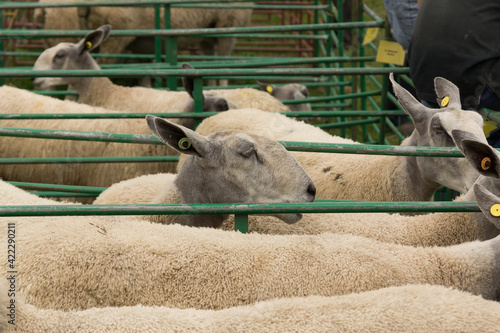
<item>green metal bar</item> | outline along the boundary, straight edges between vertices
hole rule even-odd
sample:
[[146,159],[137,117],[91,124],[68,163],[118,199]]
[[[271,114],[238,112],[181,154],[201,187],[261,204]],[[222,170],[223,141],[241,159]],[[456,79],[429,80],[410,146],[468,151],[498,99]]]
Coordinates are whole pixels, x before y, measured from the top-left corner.
[[69,164],[76,163],[80,164],[97,163],[146,163],[169,162],[177,163],[179,160],[179,156],[132,156],[130,157],[72,157],[50,158],[0,158],[0,165],[9,164]]
[[[281,32],[304,31],[340,30],[357,28],[382,27],[385,21],[380,22],[353,22],[335,23],[311,24],[305,24],[282,26],[264,26],[242,27],[216,28],[190,29],[158,30],[153,29],[131,30],[113,30],[113,37],[146,36],[195,36],[210,37],[217,34],[250,33],[264,33]],[[2,31],[0,38],[9,39],[16,39],[21,37],[26,39],[35,38],[75,37],[78,38],[91,32],[91,30],[32,30],[13,29]]]
[[0,127],[0,136],[26,137],[33,138],[55,139],[89,141],[116,142],[142,144],[164,144],[152,135],[142,134],[122,134],[118,133],[96,132],[73,131],[55,130],[33,129],[18,128]]
[[165,214],[180,215],[225,214],[276,214],[299,213],[360,213],[375,212],[379,213],[406,212],[481,212],[476,202],[365,202],[358,202],[279,203],[269,204],[250,203],[238,204],[192,204],[158,205],[146,204],[136,205],[62,205],[0,206],[0,216],[4,217],[25,216],[77,216],[100,215],[161,215]]
[[[97,1],[87,2],[83,1],[69,2],[56,2],[34,3],[6,3],[0,4],[0,9],[32,8],[53,8],[76,7],[100,6],[113,7],[111,6],[124,7],[149,7],[157,4],[161,5],[166,4],[183,4],[212,3],[214,0],[141,0],[141,2],[137,2],[136,0],[122,0],[118,1],[114,0],[115,1]],[[219,0],[217,1],[222,3],[226,2],[245,2],[242,0]]]
[[[4,25],[4,12],[1,8],[0,11],[0,29],[2,29],[3,31]],[[2,39],[0,39],[0,50],[1,52],[5,52],[5,47],[4,40]],[[5,63],[4,58],[3,56],[0,56],[0,68],[4,68],[5,67]],[[1,87],[4,83],[4,81],[1,77],[0,79],[0,85]]]
[[218,0],[215,4],[213,0],[150,0],[137,2],[136,0],[125,1],[98,1],[86,2],[82,1],[72,2],[56,2],[34,3],[5,3],[0,5],[0,9],[15,9],[22,8],[26,9],[35,8],[54,8],[77,7],[89,7],[93,6],[116,7],[150,7],[154,5],[171,5],[175,7],[188,8],[219,8],[223,9],[228,8],[251,9],[259,9],[263,8],[276,9],[285,9],[289,8],[296,9],[323,9],[327,6],[321,5],[316,6],[310,5],[292,5],[288,4],[282,5],[256,5],[252,4],[234,5],[225,5],[219,3],[232,3],[245,2],[249,0]]
[[[194,80],[194,92],[193,90],[194,98],[194,113],[203,114],[203,82],[201,77],[196,77]],[[201,120],[198,116],[194,121],[194,128],[196,128],[201,122]]]
[[[54,113],[52,114],[0,114],[0,119],[6,119],[11,120],[16,119],[20,120],[33,119],[141,119],[145,118],[145,113],[98,113],[92,114],[84,113],[66,114]],[[390,110],[378,111],[348,110],[350,111],[294,111],[280,112],[280,114],[291,117],[317,117],[352,116],[356,117],[373,116],[401,116],[407,114],[403,111]],[[202,114],[186,113],[147,113],[149,114],[164,118],[206,118],[218,114],[218,112],[203,112]]]
[[94,198],[98,196],[98,194],[82,193],[63,192],[51,191],[30,191],[30,193],[34,194],[40,197],[61,197],[59,198],[66,197],[94,197]]
[[[393,146],[354,144],[324,143],[278,141],[290,151],[303,151],[318,152],[366,154],[373,155],[423,156],[446,157],[461,157],[463,156],[459,149],[455,147],[430,147],[408,146]],[[100,132],[69,131],[17,128],[5,127],[0,127],[0,136],[7,136],[37,138],[53,139],[72,140],[115,142],[141,144],[164,144],[152,135],[142,134],[128,134]]]
[[[172,37],[168,36],[165,38],[166,48],[165,47],[166,55],[166,59],[169,66],[173,68],[177,67],[178,61],[177,55],[178,51],[177,42],[177,37]],[[172,29],[171,24],[171,8],[169,4],[164,4],[164,13],[165,29],[170,30]],[[167,78],[167,85],[169,90],[176,91],[177,89],[177,78]]]
[[235,217],[235,231],[239,231],[242,233],[248,233],[249,228],[248,225],[248,215],[246,214],[236,214]]
[[500,124],[500,115],[499,115],[495,112],[485,108],[481,108],[480,110],[479,108],[479,113],[485,117],[485,119],[494,121],[495,122],[499,124]]
[[[162,60],[162,36],[156,36],[154,37],[155,49],[155,59],[156,63],[160,63]],[[161,30],[161,25],[160,20],[161,22],[160,13],[160,5],[155,5],[154,8],[154,24],[155,30]],[[163,86],[161,77],[156,77],[155,79],[155,83],[156,87],[161,87]]]
[[317,127],[323,129],[339,128],[355,126],[374,123],[380,121],[377,119],[364,119],[362,120],[345,121],[341,122],[333,123],[322,124],[314,125]]
[[107,189],[106,187],[98,187],[82,186],[60,185],[56,184],[34,183],[24,182],[8,181],[6,182],[15,186],[20,187],[25,189],[38,190],[51,190],[61,192],[71,192],[82,193],[99,194],[103,192],[103,191]]
[[[389,68],[278,68],[280,69],[272,68],[234,69],[197,69],[186,71],[175,69],[159,69],[155,71],[155,76],[168,77],[174,77],[189,76],[193,77],[232,76],[238,77],[251,75],[254,78],[264,75],[315,75],[319,76],[324,75],[379,75],[388,74],[392,72],[396,74],[403,73],[408,73],[409,67],[402,67],[397,69]],[[130,68],[116,69],[84,70],[40,70],[38,71],[14,68],[5,68],[0,71],[0,78],[29,77],[115,77],[120,78],[135,77],[141,77],[150,73],[152,69],[134,69]]]

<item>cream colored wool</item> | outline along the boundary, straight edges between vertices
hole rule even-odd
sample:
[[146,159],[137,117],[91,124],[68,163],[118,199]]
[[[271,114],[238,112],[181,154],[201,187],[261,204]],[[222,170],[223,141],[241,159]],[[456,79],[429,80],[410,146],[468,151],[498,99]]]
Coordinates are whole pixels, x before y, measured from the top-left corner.
[[[123,111],[148,113],[169,112],[183,112],[185,105],[191,97],[185,92],[173,92],[141,87],[126,87],[113,84],[108,78],[92,78],[89,86],[88,91],[80,94],[78,101],[85,104]],[[223,97],[228,101],[231,109],[239,109],[254,108],[266,111],[284,112],[290,110],[282,102],[265,92],[250,88],[242,88],[238,89],[225,89],[205,91],[205,94],[211,94]]]
[[[139,306],[115,308],[94,308],[83,311],[64,312],[55,310],[42,310],[18,301],[16,324],[17,332],[64,332],[68,333],[127,332],[133,331],[142,332],[250,332],[387,332],[449,332],[492,333],[500,331],[500,304],[463,292],[439,286],[419,285],[408,285],[349,295],[329,297],[315,296],[300,298],[287,298],[260,302],[254,305],[235,307],[218,311]],[[12,330],[12,326],[7,324],[7,329]]]
[[[94,29],[104,24],[111,24],[116,30],[154,29],[154,9],[150,7],[139,8],[135,7],[83,7],[81,8],[56,8],[36,9],[35,14],[36,20],[40,23],[44,23],[43,28],[50,30],[89,30]],[[243,27],[249,25],[252,12],[252,9],[188,8],[171,8],[171,29],[189,29],[235,27]],[[182,50],[195,46],[202,46],[201,54],[213,54],[211,47],[219,55],[230,55],[234,47],[235,38],[188,38],[180,37],[178,41],[178,48]],[[122,54],[127,52],[127,48],[136,53],[144,53],[143,47],[148,44],[138,44],[135,49],[132,44],[137,37],[113,37],[101,48],[100,53]],[[46,46],[52,46],[69,39],[46,39]],[[113,59],[109,60],[103,59],[102,63],[117,62]],[[164,25],[163,10],[161,10],[161,24]]]
[[[449,247],[413,247],[379,242],[349,235],[324,234],[312,236],[278,236],[247,234],[211,229],[149,223],[136,218],[99,216],[76,217],[52,217],[10,218],[0,221],[0,232],[6,234],[7,222],[16,223],[16,247],[22,250],[16,259],[19,270],[15,286],[29,303],[42,308],[78,310],[96,307],[138,305],[161,305],[180,308],[219,309],[282,297],[317,295],[327,296],[340,295],[408,284],[434,284],[452,287],[494,300],[499,286],[500,267],[497,261],[500,244],[500,237],[489,241],[466,243]],[[0,205],[21,204],[27,193],[2,182],[0,192],[11,191],[8,201],[0,194]],[[0,254],[7,258],[5,242]],[[8,271],[5,260],[2,272]]]
[[[493,238],[499,234],[499,230],[480,213],[439,213],[411,216],[397,214],[377,213],[343,213],[321,214],[304,214],[301,220],[293,224],[286,224],[271,216],[249,215],[249,233],[280,235],[315,235],[327,232],[338,234],[351,234],[365,237],[385,242],[414,246],[448,246],[476,240],[485,240]],[[147,175],[115,184],[105,191],[95,200],[93,204],[159,204],[178,203],[176,193],[171,184],[175,176],[170,174]],[[232,214],[223,224],[221,228],[229,231],[234,229],[234,218]],[[474,191],[471,189],[464,201],[475,201]],[[155,222],[159,222],[163,219],[158,216],[151,216],[146,219]],[[488,187],[489,191],[500,190],[500,183],[493,187]],[[488,184],[489,180],[483,177],[480,183],[484,185]]]
[[[344,199],[378,201],[424,201],[431,200],[433,192],[438,188],[438,184],[431,182],[432,191],[420,193],[414,178],[408,176],[407,169],[410,163],[415,164],[414,159],[401,156],[394,156],[347,154],[313,153],[308,152],[292,152],[316,184],[318,198],[333,199]],[[267,113],[256,110],[231,110],[206,119],[197,127],[197,132],[203,135],[227,129],[237,129],[264,136],[281,141],[298,141],[354,144],[354,141],[330,135],[318,128],[300,121],[296,121],[279,114]],[[462,182],[471,186],[478,174],[470,169],[470,175],[460,174],[446,176],[449,182]],[[460,168],[471,168],[466,161],[462,160],[457,162],[456,172],[460,172]],[[473,124],[469,124],[467,129],[474,133],[482,130],[478,125],[475,129]],[[411,137],[405,140],[401,145],[410,145]],[[181,155],[178,169],[185,157]]]
[[[158,162],[146,163],[72,164],[40,164],[35,167],[31,165],[0,165],[0,176],[6,180],[15,180],[32,182],[74,185],[99,186],[109,186],[122,180],[148,174],[152,174],[160,172],[174,172],[176,168],[176,163]],[[179,155],[176,151],[165,145],[149,145],[59,140],[6,137],[0,137],[0,153],[3,158],[66,157],[94,157],[107,156],[111,157],[128,156],[154,156]],[[0,113],[107,113],[116,111],[43,96],[24,90],[3,85],[0,89]],[[151,134],[144,119],[125,119],[113,120],[105,119],[11,120],[5,119],[0,121],[0,126],[81,131],[94,131],[118,133]],[[178,93],[183,94],[187,97],[187,93]],[[265,96],[269,94],[262,92]]]
[[[0,165],[0,176],[6,180],[19,180],[33,182],[75,185],[100,186],[108,186],[121,180],[146,174],[174,171],[176,166],[174,163],[151,163],[70,164],[61,164],[57,165],[41,164],[34,167],[30,165]],[[35,157],[64,157],[135,156],[154,156],[177,155],[176,151],[164,145],[151,145],[93,142],[62,140],[44,140],[29,138],[0,137],[0,153],[2,157],[30,158]],[[0,89],[0,113],[108,113],[113,111],[39,95],[23,90],[2,85]],[[151,133],[144,119],[117,120],[97,119],[92,120],[84,119],[74,119],[62,120],[0,120],[0,126],[83,131],[95,131],[119,133],[149,134]]]

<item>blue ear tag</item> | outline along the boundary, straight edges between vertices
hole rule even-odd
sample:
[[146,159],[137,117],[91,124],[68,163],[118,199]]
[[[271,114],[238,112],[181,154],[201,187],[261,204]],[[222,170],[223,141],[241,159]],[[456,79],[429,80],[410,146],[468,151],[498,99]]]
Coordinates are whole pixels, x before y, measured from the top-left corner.
[[191,146],[191,142],[189,138],[185,137],[181,139],[180,139],[178,143],[178,147],[183,150],[186,150],[190,148]]

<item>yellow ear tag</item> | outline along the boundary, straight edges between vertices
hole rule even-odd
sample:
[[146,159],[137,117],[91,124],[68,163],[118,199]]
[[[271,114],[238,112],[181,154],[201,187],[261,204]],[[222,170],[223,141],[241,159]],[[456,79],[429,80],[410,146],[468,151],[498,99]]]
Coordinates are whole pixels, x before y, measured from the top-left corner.
[[481,164],[481,168],[484,170],[488,170],[491,166],[491,159],[488,157],[486,157],[482,159]]
[[183,150],[186,150],[190,148],[191,146],[191,141],[187,137],[183,137],[185,138],[180,139],[178,143],[178,147]]
[[450,100],[449,96],[445,96],[442,100],[441,102],[441,106],[444,107],[445,107],[449,104],[449,100]]
[[500,204],[496,204],[494,205],[490,208],[490,212],[493,216],[498,217],[500,216]]
[[89,41],[88,40],[85,44],[87,49],[93,48],[92,47],[92,43]]
[[267,85],[266,90],[268,93],[272,93],[273,91],[273,90],[272,86],[268,86]]

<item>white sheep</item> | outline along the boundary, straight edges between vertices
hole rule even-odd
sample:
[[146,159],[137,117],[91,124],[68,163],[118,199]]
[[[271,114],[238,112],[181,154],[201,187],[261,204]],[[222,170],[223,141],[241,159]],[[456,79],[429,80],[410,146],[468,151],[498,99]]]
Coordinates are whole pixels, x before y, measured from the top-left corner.
[[[357,236],[326,233],[319,235],[286,236],[245,234],[214,229],[152,223],[130,217],[93,216],[57,217],[43,217],[11,218],[0,221],[0,232],[7,235],[8,223],[16,223],[16,248],[23,249],[16,258],[16,264],[20,269],[16,279],[16,290],[26,297],[27,302],[38,307],[67,310],[79,310],[94,307],[142,305],[148,306],[159,305],[182,308],[217,309],[253,303],[278,297],[290,297],[315,295],[324,296],[340,295],[408,284],[432,284],[450,287],[480,295],[487,299],[496,299],[500,286],[500,236],[483,242],[478,241],[446,247],[416,247],[380,242]],[[23,197],[30,194],[0,182],[0,205],[23,204]],[[500,199],[477,185],[478,196],[485,196],[481,206],[484,214],[498,227],[498,218],[491,215],[490,208],[500,203]],[[6,236],[0,251],[7,258]],[[8,268],[6,259],[0,273],[4,278]],[[17,200],[13,194],[4,197],[3,191],[17,192]]]
[[[478,175],[466,160],[459,158],[424,157],[406,156],[381,156],[353,154],[335,154],[300,152],[293,152],[295,156],[314,181],[318,189],[318,198],[384,201],[424,201],[431,200],[434,193],[441,184],[464,194],[471,187]],[[416,128],[408,139],[402,142],[402,146],[418,146],[451,147],[456,146],[450,133],[456,129],[464,130],[487,142],[482,129],[483,123],[482,118],[477,112],[461,110],[458,89],[452,82],[436,77],[435,84],[438,97],[449,96],[450,100],[448,106],[438,110],[424,107],[407,91],[393,80],[391,76],[396,94],[405,111],[412,117]],[[276,140],[336,143],[354,143],[353,141],[333,136],[313,126],[276,114],[266,113],[255,110],[246,111],[230,111],[205,119],[197,128],[197,132],[204,135],[231,128],[266,136]]]
[[[45,8],[35,10],[34,16],[36,21],[43,24],[43,29],[54,30],[90,30],[109,23],[116,29],[127,30],[154,29],[154,9],[150,7],[100,7],[90,6],[77,8]],[[189,8],[171,8],[171,29],[192,29],[238,27],[244,27],[249,25],[252,13],[252,9]],[[177,43],[178,49],[185,50],[198,45],[202,54],[225,56],[231,55],[235,45],[236,39],[232,37],[227,38],[221,37],[210,38],[206,37],[179,37]],[[119,54],[130,52],[137,53],[154,53],[153,37],[131,37],[112,38],[108,44],[101,46],[100,53]],[[53,46],[59,43],[62,39],[49,39],[45,41],[48,46]],[[161,15],[162,28],[164,26],[163,9]]]
[[[141,87],[126,87],[113,84],[109,78],[101,77],[89,77],[85,78],[73,77],[38,77],[33,82],[42,89],[48,89],[60,85],[69,85],[78,91],[80,103],[103,107],[115,110],[150,113],[157,112],[182,112],[189,102],[189,113],[193,108],[193,78],[184,78],[183,83],[189,95],[184,92],[167,91]],[[89,51],[101,46],[102,41],[108,38],[110,30],[110,25],[105,25],[86,35],[86,36],[77,43],[61,43],[42,52],[35,62],[33,69],[38,70],[67,69],[71,70],[78,69],[101,69]],[[244,88],[240,89],[229,89],[213,90],[204,93],[204,111],[225,111],[230,109],[257,108],[266,111],[284,112],[291,110],[277,99],[264,92],[255,89]],[[184,64],[182,69],[192,69],[190,65]],[[208,105],[209,99],[214,101]]]
[[[395,214],[367,213],[354,214],[348,213],[336,213],[332,214],[305,214],[299,223],[292,225],[284,225],[280,223],[276,223],[276,219],[266,216],[249,216],[249,231],[261,234],[295,235],[318,234],[326,232],[341,234],[351,234],[371,238],[380,241],[416,246],[447,246],[475,240],[488,240],[498,235],[500,231],[479,213],[439,213],[426,215],[406,216]],[[129,204],[164,203],[158,200],[158,193],[162,193],[171,181],[171,174],[160,174],[156,175],[148,175],[125,181],[113,185],[102,193],[96,200],[95,204]],[[496,180],[500,171],[500,159],[497,152],[478,138],[473,138],[469,133],[458,130],[454,130],[453,136],[474,168],[485,176],[479,176],[475,184],[481,184],[490,191],[500,195],[500,180]],[[477,201],[472,187],[461,199],[465,201]],[[234,230],[234,219],[226,219],[221,227],[226,230]],[[485,171],[481,166],[481,161],[488,159],[492,165]],[[153,221],[160,221],[167,218],[164,216],[151,219]]]
[[151,307],[144,306],[95,308],[82,311],[64,311],[40,309],[25,303],[20,296],[15,296],[15,317],[9,317],[10,312],[6,288],[1,289],[0,298],[4,298],[0,312],[0,332],[13,330],[13,325],[7,322],[13,318],[17,332],[73,332],[83,333],[139,331],[158,332],[216,332],[220,333],[231,332],[399,332],[407,331],[427,333],[432,332],[494,333],[500,331],[500,305],[496,302],[486,300],[478,296],[440,286],[422,285],[399,286],[356,294],[329,297],[314,296],[278,299],[262,302],[252,305],[235,307],[216,311],[209,310],[177,309],[157,306]]
[[[293,225],[283,226],[273,218],[262,216],[249,216],[249,231],[264,234],[319,234],[325,232],[330,232],[338,234],[351,234],[371,238],[380,241],[415,246],[447,246],[475,240],[487,240],[499,236],[499,230],[485,218],[482,213],[457,212],[453,213],[437,213],[424,215],[406,216],[395,214],[372,213],[344,214],[340,213],[330,214],[304,214],[300,222]],[[491,192],[500,195],[500,180],[498,176],[500,172],[500,159],[497,152],[489,146],[479,141],[469,138],[464,132],[458,131],[453,133],[467,158],[476,169],[484,175],[479,176],[475,183],[481,185]],[[456,201],[477,201],[481,203],[486,199],[482,196],[477,198],[473,186],[468,192],[460,197]],[[233,219],[227,219],[221,228],[228,230],[234,229],[234,223]],[[488,161],[491,166],[485,166],[483,161]],[[489,168],[485,171],[483,167]]]
[[[300,84],[292,83],[281,86],[276,85],[272,84],[268,84],[261,82],[257,80],[260,89],[267,92],[281,101],[292,100],[300,100],[305,99],[309,97],[309,92],[308,88],[304,85]],[[311,107],[310,103],[302,103],[300,104],[292,104],[288,105],[291,111],[311,111]]]
[[[175,204],[180,203],[284,202],[301,202],[314,200],[316,190],[313,183],[298,163],[284,147],[272,140],[258,136],[232,131],[216,133],[208,137],[204,137],[182,126],[176,125],[161,118],[148,115],[146,119],[151,130],[161,141],[180,152],[190,155],[177,175],[171,174],[162,174],[160,179],[169,179],[158,192],[149,192],[153,197],[149,203]],[[162,215],[152,215],[151,220],[197,226],[219,227],[227,216],[221,215],[180,215],[176,216]],[[118,183],[122,191],[110,190],[111,198],[106,191],[95,203],[128,200],[128,196],[135,196],[133,187],[128,190],[126,184]],[[288,223],[294,223],[300,219],[301,214],[288,214],[279,217]],[[148,180],[155,177],[147,175]],[[289,181],[290,176],[294,181]]]
[[[101,186],[108,186],[121,180],[142,175],[163,172],[174,172],[176,167],[174,163],[157,163],[106,163],[88,164],[82,163],[53,165],[49,164],[29,165],[0,165],[0,175],[3,179],[47,183],[74,185]],[[70,157],[157,156],[174,155],[179,153],[164,145],[147,145],[95,142],[24,138],[1,136],[0,141],[0,153],[3,158]],[[38,95],[28,91],[3,85],[0,89],[0,114],[11,113],[109,113],[114,111],[68,101],[63,101],[49,97]],[[144,119],[123,119],[119,120],[103,119],[68,119],[24,120],[1,119],[0,126],[82,131],[92,131],[141,134],[151,133]]]

